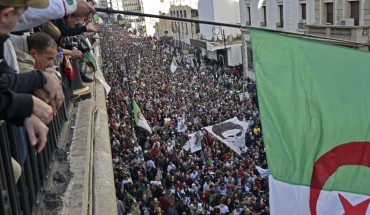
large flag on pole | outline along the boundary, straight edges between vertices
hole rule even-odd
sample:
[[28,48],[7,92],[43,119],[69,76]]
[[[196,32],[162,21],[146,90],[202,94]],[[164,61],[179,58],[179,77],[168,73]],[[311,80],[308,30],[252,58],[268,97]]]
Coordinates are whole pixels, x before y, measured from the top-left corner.
[[215,125],[209,126],[204,128],[218,139],[225,144],[239,155],[241,154],[242,150],[245,146],[245,134],[248,126],[247,122],[241,121],[240,121],[235,117],[233,118],[225,121]]
[[177,61],[175,56],[173,56],[170,68],[171,72],[174,73],[177,69],[178,66]]
[[266,149],[270,175],[269,177],[271,214],[364,214],[370,215],[370,104],[370,53],[298,38],[289,37],[266,31],[254,29],[250,29],[257,82],[257,88],[262,124],[263,136]]
[[152,131],[143,115],[142,114],[139,107],[134,99],[133,102],[134,116],[136,125],[143,128],[151,133],[152,133]]

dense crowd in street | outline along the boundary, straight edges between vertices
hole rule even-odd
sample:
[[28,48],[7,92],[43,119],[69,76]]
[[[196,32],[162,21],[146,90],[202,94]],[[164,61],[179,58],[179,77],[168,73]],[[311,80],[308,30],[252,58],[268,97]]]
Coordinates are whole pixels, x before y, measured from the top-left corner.
[[[162,41],[155,38],[136,36],[115,25],[104,27],[100,35],[104,77],[112,88],[107,99],[114,171],[118,210],[118,214],[269,214],[268,181],[259,174],[255,167],[268,168],[262,139],[255,82],[242,74],[241,67],[235,70],[210,61],[193,60],[193,56],[184,54],[173,41]],[[245,139],[245,147],[239,155],[202,128],[222,122],[233,117],[248,123],[248,128]],[[183,145],[188,142],[188,134],[202,130],[202,149],[194,153],[184,150]],[[152,134],[142,128],[135,126],[132,104],[132,99],[136,101],[152,130]],[[187,129],[184,133],[176,130],[179,116],[185,116]],[[173,56],[177,56],[178,68],[174,73],[169,70]],[[239,93],[248,92],[249,98],[240,100]]]

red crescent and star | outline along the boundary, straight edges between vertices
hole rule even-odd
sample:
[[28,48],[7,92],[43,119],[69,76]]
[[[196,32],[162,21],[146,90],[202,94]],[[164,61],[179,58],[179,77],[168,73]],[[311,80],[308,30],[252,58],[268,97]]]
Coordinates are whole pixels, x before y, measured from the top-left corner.
[[[320,193],[326,182],[330,176],[334,174],[339,167],[347,165],[352,165],[365,166],[370,167],[370,142],[350,142],[338,146],[332,149],[323,155],[315,162],[312,175],[310,189],[310,199],[309,201],[310,211],[312,215],[317,215],[317,204]],[[344,215],[365,215],[370,202],[370,198],[367,199],[353,206],[342,194],[338,194],[339,199],[343,207],[344,211]]]

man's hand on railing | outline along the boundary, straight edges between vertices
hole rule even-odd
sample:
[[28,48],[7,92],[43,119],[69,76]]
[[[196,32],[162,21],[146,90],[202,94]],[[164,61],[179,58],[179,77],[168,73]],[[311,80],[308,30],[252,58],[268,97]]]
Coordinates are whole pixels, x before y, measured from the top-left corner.
[[52,121],[53,117],[53,112],[52,107],[47,104],[40,99],[34,96],[32,96],[33,102],[33,114],[39,118],[43,123],[47,124]]
[[24,123],[24,127],[28,136],[29,141],[32,146],[35,146],[38,142],[38,146],[37,151],[39,154],[44,148],[46,144],[47,140],[47,134],[49,129],[48,128],[36,115],[32,114],[31,116],[25,119]]
[[48,99],[49,103],[52,107],[52,109],[55,116],[57,112],[56,112],[61,106],[65,98],[60,84],[53,76],[46,72],[44,72],[45,78],[46,76],[47,82],[45,86],[44,84],[43,90],[45,90],[48,94]]

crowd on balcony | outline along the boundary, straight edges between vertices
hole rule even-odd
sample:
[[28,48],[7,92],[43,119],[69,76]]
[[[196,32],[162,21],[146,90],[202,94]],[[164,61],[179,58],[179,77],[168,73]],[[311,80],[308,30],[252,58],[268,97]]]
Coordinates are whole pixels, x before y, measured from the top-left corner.
[[[192,60],[190,55],[186,55],[170,41],[166,42],[150,37],[139,37],[126,32],[123,28],[112,25],[103,29],[102,38],[111,38],[101,42],[103,66],[105,78],[112,89],[107,97],[110,131],[118,214],[264,214],[269,214],[268,185],[267,178],[261,176],[255,168],[257,166],[268,169],[261,132],[255,82],[241,73],[219,65]],[[202,128],[234,117],[249,123],[244,148],[240,156]],[[201,150],[191,153],[183,148],[188,139],[188,134],[202,130]],[[132,105],[133,99],[139,105],[153,133],[135,125]],[[177,132],[178,116],[186,116],[187,131]],[[173,74],[169,69],[173,56],[177,56],[178,68]],[[238,92],[248,91],[250,97],[244,100],[239,98]]]
[[64,122],[68,117],[66,113],[68,108],[66,102],[70,103],[72,96],[79,97],[88,90],[82,82],[78,85],[73,84],[79,79],[85,82],[93,82],[83,72],[83,64],[95,71],[90,64],[93,60],[87,58],[89,52],[98,45],[87,42],[100,28],[90,15],[96,12],[92,5],[93,1],[77,0],[1,0],[0,5],[0,122],[1,133],[0,162],[1,176],[0,180],[2,196],[0,200],[0,214],[34,214],[37,205],[39,189],[43,186],[53,153],[56,149],[57,141]]

